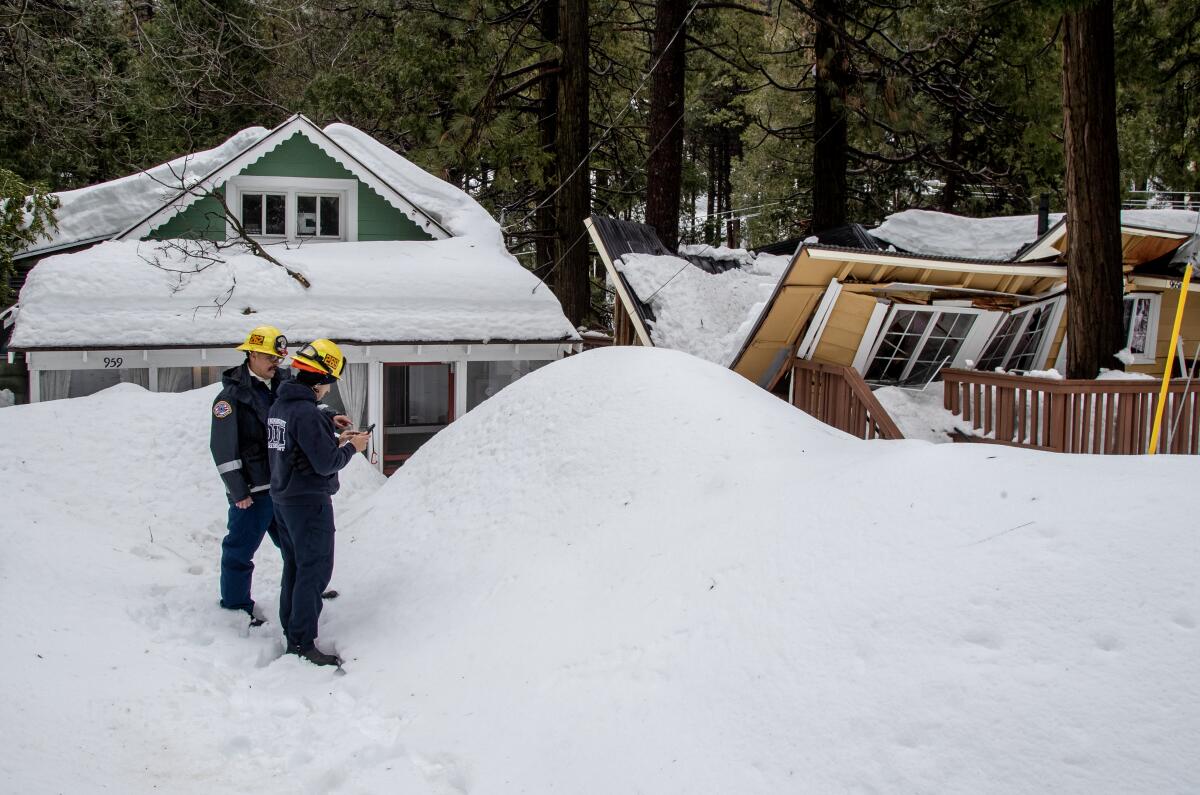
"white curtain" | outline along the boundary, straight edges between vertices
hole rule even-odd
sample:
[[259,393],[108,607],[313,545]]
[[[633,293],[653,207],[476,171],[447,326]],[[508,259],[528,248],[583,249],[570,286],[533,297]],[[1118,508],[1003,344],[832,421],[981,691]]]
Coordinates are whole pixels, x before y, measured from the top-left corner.
[[347,415],[355,427],[362,427],[365,419],[368,379],[368,364],[348,364],[338,384],[338,391]]
[[71,370],[49,370],[40,372],[40,400],[52,400],[68,398],[69,394],[72,372]]
[[149,388],[149,368],[123,368],[119,370],[120,383],[132,383],[140,386],[145,389]]
[[193,367],[160,367],[158,371],[158,391],[174,393],[188,391],[194,387],[193,376]]

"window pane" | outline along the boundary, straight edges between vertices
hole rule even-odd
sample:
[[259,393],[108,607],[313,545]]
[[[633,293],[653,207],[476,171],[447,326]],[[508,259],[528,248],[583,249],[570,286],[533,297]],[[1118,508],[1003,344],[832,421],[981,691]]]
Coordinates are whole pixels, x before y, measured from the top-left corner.
[[1049,318],[1051,306],[1047,304],[1032,311],[1027,326],[1014,347],[1011,361],[1009,365],[1010,369],[1025,371],[1030,369],[1034,366]]
[[1020,326],[1022,316],[1010,313],[1000,324],[985,348],[975,368],[990,371],[1003,366],[1010,345]]
[[242,194],[241,203],[242,201],[241,222],[247,235],[261,235],[263,230],[262,221],[263,198],[262,194]]
[[1147,350],[1147,342],[1149,333],[1151,308],[1151,300],[1147,298],[1127,298],[1124,303],[1125,309],[1125,325],[1129,349],[1134,354],[1145,354]]
[[905,381],[907,383],[924,383],[929,381],[943,368],[952,364],[957,355],[977,316],[973,313],[944,311],[937,315],[929,335]]
[[406,425],[443,425],[449,422],[449,368],[445,366],[417,366],[409,368],[408,401]]
[[340,224],[339,197],[324,196],[319,198],[320,216],[320,236],[326,236],[335,237],[340,235]]
[[304,236],[313,236],[317,234],[317,196],[297,196],[297,234]]
[[867,370],[866,380],[883,382],[900,380],[904,370],[913,354],[923,332],[930,321],[931,313],[911,310],[897,310],[875,356]]
[[278,194],[266,195],[266,234],[282,236],[286,234],[286,196]]
[[549,362],[543,361],[502,361],[498,362],[469,362],[467,369],[467,411],[471,410],[509,384]]

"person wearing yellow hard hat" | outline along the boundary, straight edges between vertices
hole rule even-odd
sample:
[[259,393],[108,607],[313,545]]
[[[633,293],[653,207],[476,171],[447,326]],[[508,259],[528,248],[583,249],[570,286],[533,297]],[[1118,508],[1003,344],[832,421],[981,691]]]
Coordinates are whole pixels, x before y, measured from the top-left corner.
[[292,358],[293,379],[284,383],[267,419],[269,461],[271,469],[270,489],[283,561],[280,602],[280,619],[287,643],[287,653],[300,656],[317,665],[341,665],[338,656],[322,652],[315,646],[323,593],[333,573],[335,527],[331,496],[339,490],[338,472],[367,447],[368,433],[343,430],[340,436],[334,423],[318,406],[344,371],[346,361],[338,345],[329,339],[318,339],[300,349]]
[[[280,385],[291,378],[291,373],[280,365],[288,352],[288,340],[277,327],[266,325],[252,329],[237,349],[246,353],[242,364],[224,371],[221,390],[212,403],[210,447],[217,470],[225,486],[229,503],[226,535],[222,543],[220,575],[220,603],[223,608],[248,612],[252,626],[263,624],[263,617],[255,613],[251,589],[255,555],[265,534],[278,546],[273,507],[269,493],[270,475],[266,444],[267,440],[266,424],[268,412],[276,399]],[[349,418],[339,417],[337,423],[349,426]]]

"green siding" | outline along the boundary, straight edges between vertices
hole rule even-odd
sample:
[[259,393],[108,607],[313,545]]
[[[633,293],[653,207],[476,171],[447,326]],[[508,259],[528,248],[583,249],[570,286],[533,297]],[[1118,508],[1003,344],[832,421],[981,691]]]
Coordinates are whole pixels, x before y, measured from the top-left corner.
[[[306,137],[298,132],[244,170],[238,175],[254,176],[356,179],[353,174],[327,155]],[[431,236],[407,216],[362,182],[358,182],[358,238],[363,241],[396,240],[433,240]],[[214,199],[204,198],[152,231],[147,237],[151,239],[198,237],[215,240],[225,240],[224,224],[209,216],[214,213],[220,216],[220,206]]]
[[211,197],[205,196],[152,231],[145,239],[159,240],[184,238],[223,241],[227,238],[223,211],[218,201]]

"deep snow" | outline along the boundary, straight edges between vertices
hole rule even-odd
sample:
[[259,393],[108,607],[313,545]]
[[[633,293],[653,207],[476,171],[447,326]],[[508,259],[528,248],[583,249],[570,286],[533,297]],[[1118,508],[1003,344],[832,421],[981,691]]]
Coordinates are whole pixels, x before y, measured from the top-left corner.
[[[590,792],[1190,792],[1200,789],[1199,542],[1185,494],[1200,474],[1196,459],[1060,456],[986,446],[856,441],[828,429],[724,369],[671,350],[621,348],[593,351],[547,366],[516,382],[438,435],[382,488],[362,465],[340,499],[336,599],[322,617],[321,644],[347,657],[347,677],[282,657],[271,625],[247,634],[242,621],[216,607],[216,570],[224,502],[205,447],[211,389],[171,396],[123,386],[89,397],[0,411],[7,512],[0,524],[0,599],[7,652],[0,664],[0,774],[13,791],[113,791]],[[267,546],[255,593],[271,613],[278,564]]]
[[640,300],[648,303],[656,318],[648,324],[654,346],[682,351],[721,365],[731,364],[790,262],[790,257],[752,254],[744,250],[716,249],[705,246],[684,246],[684,252],[738,261],[740,265],[720,273],[709,273],[679,257],[627,253],[616,264]]
[[270,262],[236,247],[221,253],[222,262],[191,272],[205,262],[185,258],[169,245],[148,241],[107,241],[82,252],[48,257],[32,269],[20,294],[20,310],[11,343],[14,347],[131,347],[169,343],[202,346],[228,345],[243,340],[248,319],[284,328],[292,339],[309,340],[320,337],[367,342],[426,342],[468,340],[578,340],[554,295],[502,248],[493,248],[468,237],[442,240],[318,243],[289,248],[271,246],[271,254],[312,282],[307,289]]

